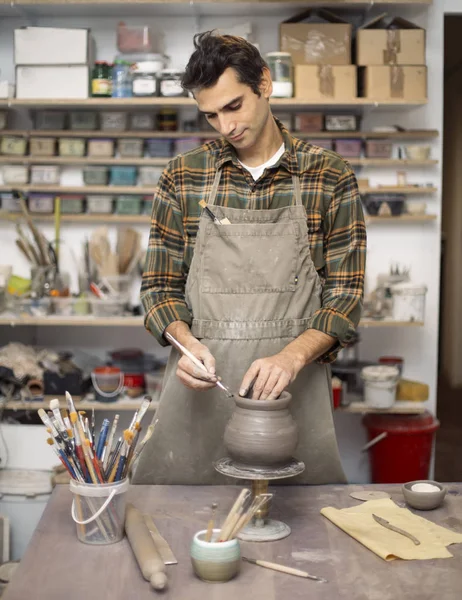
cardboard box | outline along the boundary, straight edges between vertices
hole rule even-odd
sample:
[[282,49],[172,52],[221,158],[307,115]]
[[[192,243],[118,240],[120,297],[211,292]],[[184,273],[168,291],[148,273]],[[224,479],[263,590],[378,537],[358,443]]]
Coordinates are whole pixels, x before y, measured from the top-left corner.
[[323,131],[324,123],[324,115],[321,113],[314,113],[306,112],[304,113],[297,113],[295,116],[295,130],[301,132],[319,132]]
[[425,30],[405,19],[398,17],[388,19],[385,13],[361,26],[357,32],[356,47],[356,63],[361,66],[376,65],[425,65]]
[[89,97],[89,90],[90,70],[89,66],[79,65],[73,65],[71,66],[20,66],[16,67],[16,97],[19,99],[85,99]]
[[427,70],[425,66],[369,66],[361,68],[361,86],[364,97],[370,100],[377,101],[384,101],[396,99],[407,101],[425,101],[427,97]]
[[322,101],[328,99],[349,101],[357,97],[357,84],[356,69],[355,65],[343,66],[317,65],[297,65],[295,68],[295,98],[297,99]]
[[88,29],[73,29],[46,27],[25,27],[14,30],[14,57],[15,65],[84,65],[90,63],[90,33]]
[[347,65],[351,64],[351,52],[352,26],[339,17],[329,11],[320,9],[309,9],[281,23],[280,28],[280,50],[291,54],[294,65],[313,64]]

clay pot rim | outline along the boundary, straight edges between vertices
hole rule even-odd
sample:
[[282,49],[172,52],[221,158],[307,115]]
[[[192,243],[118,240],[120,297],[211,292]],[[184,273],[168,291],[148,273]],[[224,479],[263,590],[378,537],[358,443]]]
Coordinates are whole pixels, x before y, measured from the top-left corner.
[[246,409],[265,411],[273,411],[280,410],[284,408],[287,408],[292,398],[291,394],[287,391],[283,391],[280,397],[274,400],[255,400],[239,396],[235,397],[235,402],[238,407]]

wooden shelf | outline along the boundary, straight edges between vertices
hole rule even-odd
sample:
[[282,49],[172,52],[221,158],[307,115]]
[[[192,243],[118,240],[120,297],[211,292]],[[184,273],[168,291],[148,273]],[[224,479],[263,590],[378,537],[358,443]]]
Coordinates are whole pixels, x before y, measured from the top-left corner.
[[[8,135],[30,137],[75,137],[80,138],[151,138],[193,138],[197,137],[203,139],[218,138],[219,134],[214,131],[173,131],[169,132],[157,131],[129,131],[117,132],[97,130],[27,130],[1,130],[0,135]],[[310,133],[292,131],[292,135],[298,138],[307,140],[314,139],[378,139],[413,140],[424,140],[438,137],[440,133],[436,130],[412,130],[408,131],[379,132],[367,131],[318,132]]]
[[[154,97],[154,98],[117,98],[59,99],[0,99],[0,107],[38,109],[48,107],[57,109],[77,107],[86,108],[121,108],[128,109],[158,107],[197,107],[195,100],[187,97],[167,98]],[[274,99],[270,101],[271,107],[288,109],[330,106],[345,107],[403,107],[422,106],[427,104],[427,100],[419,101],[406,101],[399,99],[380,101],[373,101],[366,98],[360,98],[340,100],[325,100],[321,102],[294,98]]]
[[373,216],[365,215],[366,221],[368,223],[391,223],[395,224],[400,223],[423,223],[433,221],[437,219],[437,215],[409,215],[405,215],[395,216],[396,217],[390,216],[391,217]]
[[[94,408],[95,411],[114,411],[119,412],[134,411],[139,408],[141,401],[139,398],[132,400],[119,400],[112,402],[83,401],[77,396],[72,396],[77,410],[83,410],[90,411]],[[45,401],[14,401],[5,403],[5,409],[17,411],[22,410],[37,411],[41,408],[45,409],[49,409],[49,403],[51,399],[57,398],[60,403],[60,408],[67,408],[65,398],[61,396],[45,396]],[[148,411],[155,411],[158,406],[158,402],[152,401],[149,407]]]
[[360,187],[359,190],[361,194],[386,194],[390,193],[394,194],[397,193],[407,195],[425,195],[432,194],[437,192],[437,188],[433,187],[413,186],[391,186],[389,187]]
[[[27,326],[31,325],[38,326],[85,326],[104,327],[108,326],[115,327],[139,327],[144,326],[144,317],[104,317],[86,316],[64,317],[53,315],[42,317],[22,316],[24,317],[12,317],[0,315],[0,325],[9,326]],[[416,327],[423,326],[424,322],[407,322],[383,320],[377,320],[365,319],[360,322],[360,327]]]
[[[126,165],[149,166],[165,166],[173,157],[167,157],[152,158],[146,157],[141,158],[97,157],[71,157],[53,156],[49,157],[31,156],[3,155],[0,158],[0,164],[40,164],[75,165]],[[438,164],[438,160],[375,159],[359,158],[345,159],[353,166],[376,167],[424,167]]]
[[337,410],[341,412],[356,414],[422,414],[426,409],[424,404],[419,402],[402,402],[398,401],[391,408],[385,409],[377,409],[366,406],[364,402],[353,402],[349,405],[344,407],[339,407]]

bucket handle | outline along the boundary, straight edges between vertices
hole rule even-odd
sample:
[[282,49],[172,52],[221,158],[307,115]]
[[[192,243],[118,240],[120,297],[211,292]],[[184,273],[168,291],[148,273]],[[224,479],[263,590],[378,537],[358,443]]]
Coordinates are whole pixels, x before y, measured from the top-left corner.
[[108,497],[104,503],[94,515],[88,519],[81,521],[77,519],[75,512],[75,501],[73,498],[71,512],[74,522],[81,525],[85,525],[92,522],[98,518],[107,507],[117,492],[116,490],[113,490]]
[[382,432],[374,438],[361,448],[361,452],[364,452],[368,450],[375,445],[384,439],[388,436],[388,432]]
[[122,392],[124,385],[124,373],[120,371],[119,380],[119,384],[116,390],[112,392],[103,392],[99,387],[96,381],[96,377],[93,371],[91,373],[91,378],[93,386],[97,393],[103,397],[107,398],[111,398],[117,396]]

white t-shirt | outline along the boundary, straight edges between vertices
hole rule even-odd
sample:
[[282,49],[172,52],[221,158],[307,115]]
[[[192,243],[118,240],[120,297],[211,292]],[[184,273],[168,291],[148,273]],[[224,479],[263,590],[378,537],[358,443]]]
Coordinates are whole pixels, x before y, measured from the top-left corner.
[[276,164],[283,154],[285,150],[284,142],[274,155],[267,161],[263,164],[259,166],[255,167],[251,167],[246,165],[240,161],[239,162],[242,166],[244,168],[249,171],[255,181],[257,181],[261,176],[266,168],[270,168],[272,166]]

